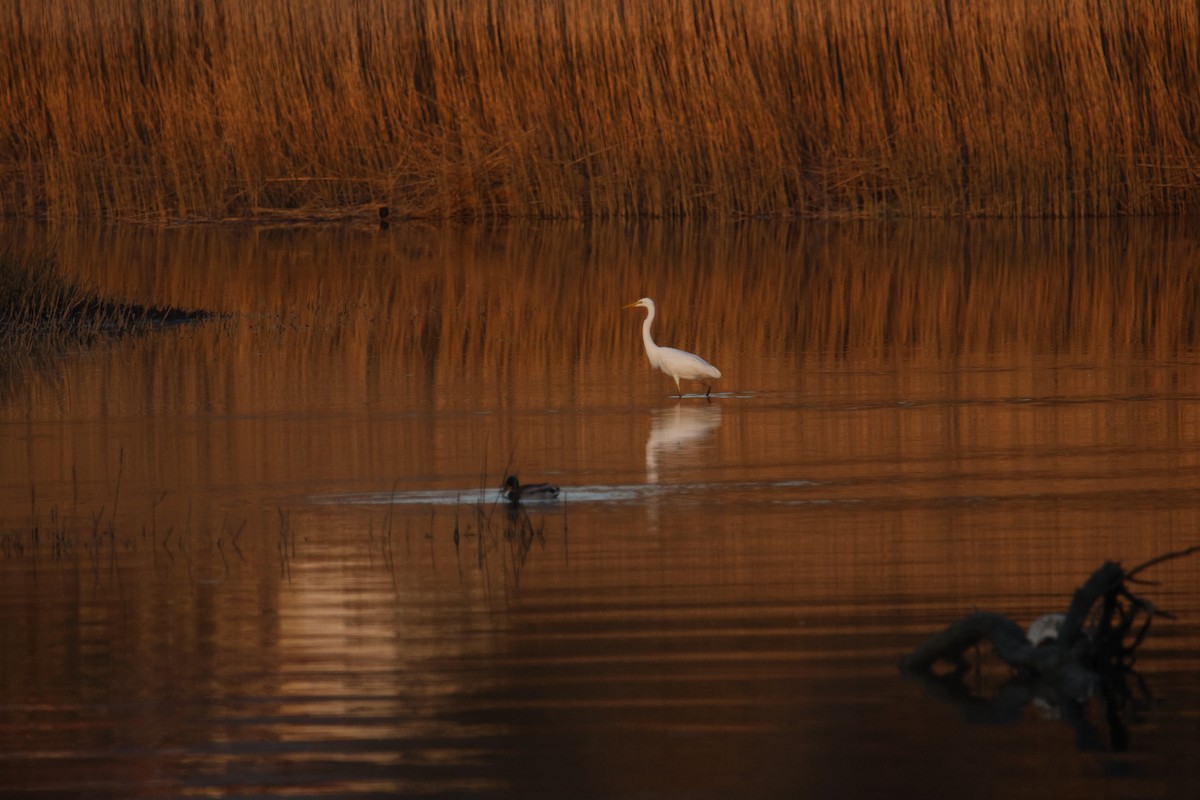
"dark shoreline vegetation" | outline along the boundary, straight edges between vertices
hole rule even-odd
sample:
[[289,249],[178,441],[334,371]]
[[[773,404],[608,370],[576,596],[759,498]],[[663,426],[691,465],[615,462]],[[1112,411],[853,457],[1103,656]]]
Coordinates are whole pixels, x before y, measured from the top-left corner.
[[1191,213],[1200,210],[1200,7],[1165,0],[1129,4],[1076,0],[1047,4],[979,1],[669,0],[616,4],[595,0],[516,0],[502,4],[432,0],[407,3],[265,0],[248,5],[218,0],[47,0],[0,10],[0,82],[9,101],[0,121],[0,215],[63,220],[101,218],[148,222],[361,217],[387,206],[396,218],[826,217],[1068,217]]
[[38,358],[58,353],[72,346],[86,346],[102,338],[150,328],[158,328],[205,319],[211,316],[210,312],[145,306],[108,300],[70,284],[59,276],[51,258],[44,257],[31,263],[0,251],[0,389],[9,385],[13,376]]

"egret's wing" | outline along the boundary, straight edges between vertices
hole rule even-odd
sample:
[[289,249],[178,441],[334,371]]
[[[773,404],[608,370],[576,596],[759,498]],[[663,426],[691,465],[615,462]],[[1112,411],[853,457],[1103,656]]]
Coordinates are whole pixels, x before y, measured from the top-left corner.
[[693,380],[721,378],[721,374],[719,370],[697,355],[673,348],[663,347],[660,352],[661,369],[669,374],[677,375],[681,378]]

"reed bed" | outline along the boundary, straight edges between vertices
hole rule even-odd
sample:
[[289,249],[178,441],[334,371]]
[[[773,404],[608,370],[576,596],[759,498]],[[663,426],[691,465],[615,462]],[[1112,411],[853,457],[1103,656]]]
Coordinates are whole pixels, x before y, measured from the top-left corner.
[[372,212],[381,204],[407,217],[446,217],[1051,216],[1181,213],[1200,208],[1200,10],[1195,4],[1164,0],[1128,4],[1089,0],[1015,4],[1006,0],[768,0],[658,0],[617,5],[600,0],[512,0],[503,4],[459,1],[203,0],[46,0],[3,4],[0,25],[0,215],[159,221],[274,216],[315,218]]

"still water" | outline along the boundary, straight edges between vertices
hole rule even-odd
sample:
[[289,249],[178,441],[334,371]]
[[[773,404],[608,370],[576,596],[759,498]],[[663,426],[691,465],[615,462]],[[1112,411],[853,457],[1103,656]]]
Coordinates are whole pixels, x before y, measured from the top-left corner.
[[[0,394],[0,790],[4,796],[577,797],[1192,797],[1200,791],[1200,555],[1156,566],[1143,595],[1179,618],[1158,621],[1140,651],[1128,698],[1093,698],[1082,721],[1044,705],[992,720],[982,700],[953,703],[897,671],[898,660],[940,627],[980,607],[1020,621],[1067,608],[1072,590],[1108,558],[1132,565],[1200,542],[1200,244],[1189,223],[1136,221],[1086,224],[588,226],[136,229],[7,227],[13,250],[51,253],[63,277],[112,299],[213,310],[219,319],[121,338],[7,370]],[[621,307],[647,294],[658,302],[657,341],[699,352],[725,373],[711,397],[672,398],[674,383],[649,369],[639,340],[642,312]],[[495,492],[506,473],[562,486],[561,499],[510,512]],[[984,696],[1007,676],[984,650],[970,686]]]

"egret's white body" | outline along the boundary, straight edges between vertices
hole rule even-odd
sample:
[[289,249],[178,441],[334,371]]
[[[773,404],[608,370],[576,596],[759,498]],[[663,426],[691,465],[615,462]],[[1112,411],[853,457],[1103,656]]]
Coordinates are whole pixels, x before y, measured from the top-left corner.
[[654,341],[651,334],[651,327],[656,315],[656,306],[651,298],[643,298],[625,308],[641,307],[647,309],[648,313],[644,320],[642,330],[643,341],[648,359],[652,367],[657,369],[674,379],[678,393],[682,396],[680,380],[684,379],[696,381],[706,386],[706,397],[711,393],[711,382],[722,377],[721,371],[699,356],[675,348],[659,346]]

